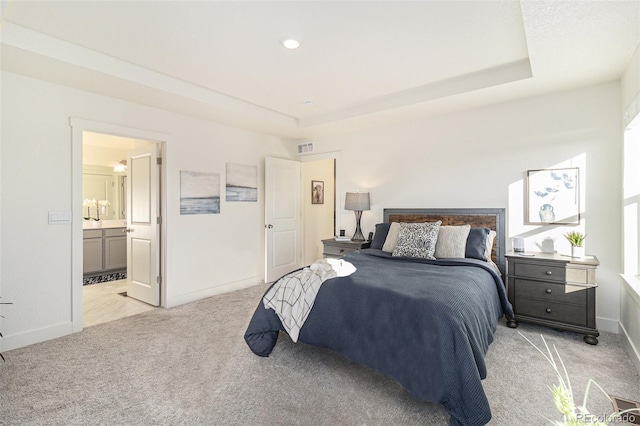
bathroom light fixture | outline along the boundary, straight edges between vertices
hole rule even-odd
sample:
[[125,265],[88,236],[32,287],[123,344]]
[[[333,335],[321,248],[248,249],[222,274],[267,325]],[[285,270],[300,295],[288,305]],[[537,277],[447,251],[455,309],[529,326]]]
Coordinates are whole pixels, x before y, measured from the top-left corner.
[[126,170],[127,161],[125,160],[121,160],[113,169],[114,172],[125,172]]
[[283,46],[288,49],[297,49],[300,45],[301,44],[298,40],[292,39],[285,39],[282,43]]

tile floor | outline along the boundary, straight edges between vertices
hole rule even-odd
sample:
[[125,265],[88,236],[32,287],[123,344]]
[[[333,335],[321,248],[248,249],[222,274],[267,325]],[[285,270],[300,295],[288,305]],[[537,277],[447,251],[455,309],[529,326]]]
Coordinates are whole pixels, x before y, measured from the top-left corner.
[[131,298],[123,296],[117,293],[126,292],[126,280],[119,280],[102,283],[83,286],[83,327],[86,327],[111,321],[155,309],[155,307]]

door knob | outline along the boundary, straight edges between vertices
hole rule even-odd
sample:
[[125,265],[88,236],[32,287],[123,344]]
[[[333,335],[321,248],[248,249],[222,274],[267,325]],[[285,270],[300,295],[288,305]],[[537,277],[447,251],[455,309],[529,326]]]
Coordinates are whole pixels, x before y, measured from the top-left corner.
[[123,229],[123,232],[128,233],[133,232],[134,230],[130,228],[125,228],[127,229]]
[[267,224],[269,225],[265,225],[265,228],[272,229],[273,227],[273,225],[271,224]]

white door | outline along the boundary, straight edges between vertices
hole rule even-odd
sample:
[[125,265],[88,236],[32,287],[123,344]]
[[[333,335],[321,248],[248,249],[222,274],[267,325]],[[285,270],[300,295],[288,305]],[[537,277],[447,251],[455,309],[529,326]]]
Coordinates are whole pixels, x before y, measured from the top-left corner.
[[128,151],[127,158],[128,185],[127,192],[127,295],[154,306],[160,306],[160,227],[159,223],[160,211],[159,182],[158,147],[156,143]]
[[302,266],[302,224],[300,207],[301,201],[301,171],[300,162],[266,157],[265,162],[265,231],[266,251],[265,282],[272,282],[285,274]]

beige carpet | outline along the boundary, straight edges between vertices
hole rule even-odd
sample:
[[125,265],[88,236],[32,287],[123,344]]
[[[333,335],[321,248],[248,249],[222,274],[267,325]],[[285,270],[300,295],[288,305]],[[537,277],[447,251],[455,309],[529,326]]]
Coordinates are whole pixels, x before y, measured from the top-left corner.
[[[156,425],[160,424],[265,425],[447,425],[448,417],[440,405],[417,401],[393,381],[379,373],[353,363],[330,351],[292,342],[283,333],[270,358],[254,356],[243,341],[243,333],[266,286],[259,286],[167,310],[160,309],[116,321],[87,328],[83,332],[4,353],[8,361],[0,367],[0,425]],[[483,383],[492,408],[494,425],[546,425],[549,419],[560,419],[553,406],[549,386],[555,381],[551,367],[519,334],[501,323],[487,355],[488,377]],[[580,335],[522,324],[518,330],[540,344],[540,333],[557,346],[569,371],[574,389],[581,400],[588,378],[593,378],[611,394],[640,401],[640,380],[617,334],[602,333],[598,347],[584,344]],[[611,412],[611,404],[596,390],[592,388],[591,411],[602,416]]]

